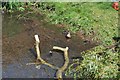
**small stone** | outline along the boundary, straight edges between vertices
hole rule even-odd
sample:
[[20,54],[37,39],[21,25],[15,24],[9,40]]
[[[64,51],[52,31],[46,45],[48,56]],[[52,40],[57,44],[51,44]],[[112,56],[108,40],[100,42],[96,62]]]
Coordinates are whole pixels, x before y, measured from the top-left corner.
[[37,65],[36,68],[39,69],[41,68],[41,65]]

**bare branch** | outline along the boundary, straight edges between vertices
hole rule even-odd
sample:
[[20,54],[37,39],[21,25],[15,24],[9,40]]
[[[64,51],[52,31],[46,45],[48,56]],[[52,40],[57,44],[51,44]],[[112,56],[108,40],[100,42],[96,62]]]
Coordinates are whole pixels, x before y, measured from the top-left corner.
[[54,45],[53,49],[57,49],[63,51],[64,53],[65,62],[63,66],[59,69],[58,70],[56,74],[57,79],[61,80],[62,78],[62,74],[65,70],[67,67],[69,63],[68,52],[68,47],[64,48],[59,47],[55,46]]
[[35,37],[36,43],[36,48],[37,56],[37,60],[40,60],[41,64],[44,64],[54,69],[59,69],[59,68],[52,65],[48,63],[44,60],[41,58],[41,55],[39,47],[40,41],[38,35],[33,36]]
[[54,69],[55,69],[59,70],[56,72],[56,76],[58,80],[62,80],[62,73],[64,72],[68,65],[69,64],[68,51],[69,48],[68,47],[64,48],[59,47],[55,46],[53,46],[53,50],[54,49],[60,50],[64,52],[64,56],[65,60],[64,65],[60,68],[52,65],[47,62],[41,58],[41,54],[39,45],[40,43],[40,41],[38,35],[33,36],[35,37],[35,42],[36,40],[35,44],[36,43],[35,45],[37,46],[35,46],[37,54],[37,62],[35,63],[29,63],[26,65],[38,64],[36,65],[42,64],[46,65]]

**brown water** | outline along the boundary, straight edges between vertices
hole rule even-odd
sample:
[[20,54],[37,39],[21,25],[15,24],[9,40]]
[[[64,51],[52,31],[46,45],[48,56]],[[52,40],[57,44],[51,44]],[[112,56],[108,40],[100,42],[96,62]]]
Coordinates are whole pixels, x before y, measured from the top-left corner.
[[35,62],[36,58],[36,52],[34,46],[34,41],[35,43],[34,36],[36,34],[38,34],[40,38],[41,44],[40,43],[41,50],[41,54],[43,59],[44,59],[48,62],[59,67],[61,67],[62,66],[64,62],[63,53],[61,52],[53,51],[53,55],[49,54],[49,51],[53,49],[52,48],[55,44],[55,46],[64,47],[69,47],[69,55],[70,63],[72,63],[72,59],[74,58],[78,58],[82,59],[81,55],[80,53],[93,47],[96,46],[96,43],[92,42],[85,43],[85,41],[81,39],[81,36],[74,34],[72,34],[72,38],[68,40],[66,39],[64,34],[63,33],[64,29],[65,31],[65,26],[57,25],[52,24],[46,21],[45,16],[42,15],[38,13],[30,13],[25,15],[25,12],[24,15],[26,16],[22,17],[19,17],[22,19],[15,18],[22,14],[19,13],[14,13],[16,14],[3,14],[3,56],[3,78],[53,78],[55,77],[55,73],[56,71],[49,67],[42,64],[40,69],[35,68],[35,65],[31,65],[27,66],[26,64],[31,62]]

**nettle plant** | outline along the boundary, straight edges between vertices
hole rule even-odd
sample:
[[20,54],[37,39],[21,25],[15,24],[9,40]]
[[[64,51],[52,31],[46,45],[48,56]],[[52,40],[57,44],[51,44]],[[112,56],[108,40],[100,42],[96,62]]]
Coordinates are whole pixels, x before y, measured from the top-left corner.
[[13,1],[15,0],[11,0],[8,2],[1,2],[2,4],[2,6],[1,6],[3,10],[7,10],[6,11],[11,13],[12,12],[19,11],[23,12],[21,11],[29,10],[30,12],[31,8],[33,11],[33,8],[31,7],[33,7],[37,8],[38,6],[39,5],[35,2],[19,2],[19,0]]
[[2,8],[5,10],[7,10],[7,12],[12,12],[16,10],[23,11],[26,9],[24,7],[25,3],[21,2],[2,2]]
[[[119,59],[118,56],[119,56],[118,52],[115,52],[114,49],[107,49],[106,51],[106,48],[102,46],[97,46],[99,47],[96,47],[91,50],[90,50],[83,52],[82,53],[84,59],[80,64],[79,61],[76,60],[74,64],[71,64],[66,72],[67,77],[68,76],[71,76],[75,78],[117,78],[117,75],[119,71],[118,70],[119,66],[118,68]],[[74,66],[77,65],[76,67]]]
[[86,31],[87,34],[87,32],[89,33],[87,30],[91,28],[92,27],[91,22],[92,24],[92,16],[89,16],[91,15],[87,13],[91,13],[91,10],[88,8],[84,8],[86,7],[80,4],[84,4],[82,3],[40,3],[40,7],[41,5],[40,9],[42,9],[49,18],[52,23],[55,24],[69,24],[70,27],[68,27],[70,31],[75,32],[81,29],[84,31]]

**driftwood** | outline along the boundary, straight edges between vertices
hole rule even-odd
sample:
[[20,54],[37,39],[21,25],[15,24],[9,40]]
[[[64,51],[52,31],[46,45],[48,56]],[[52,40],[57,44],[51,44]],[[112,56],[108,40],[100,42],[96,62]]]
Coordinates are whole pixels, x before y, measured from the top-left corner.
[[47,62],[41,58],[40,45],[39,47],[40,41],[38,35],[33,36],[35,37],[35,42],[36,40],[35,44],[37,55],[37,62],[35,63],[29,63],[26,65],[37,64],[43,64],[48,66],[52,68],[57,70],[56,74],[56,78],[60,80],[62,80],[62,73],[64,72],[68,65],[69,64],[68,51],[69,48],[68,47],[64,48],[59,47],[55,46],[53,46],[53,50],[54,49],[60,50],[64,52],[64,56],[65,60],[64,65],[60,68],[52,65]]
[[69,63],[68,52],[68,47],[64,48],[59,47],[55,46],[54,45],[53,49],[57,49],[63,51],[64,53],[65,62],[63,66],[61,68],[60,67],[56,73],[57,80],[58,79],[62,79],[62,74],[65,70],[67,67]]

